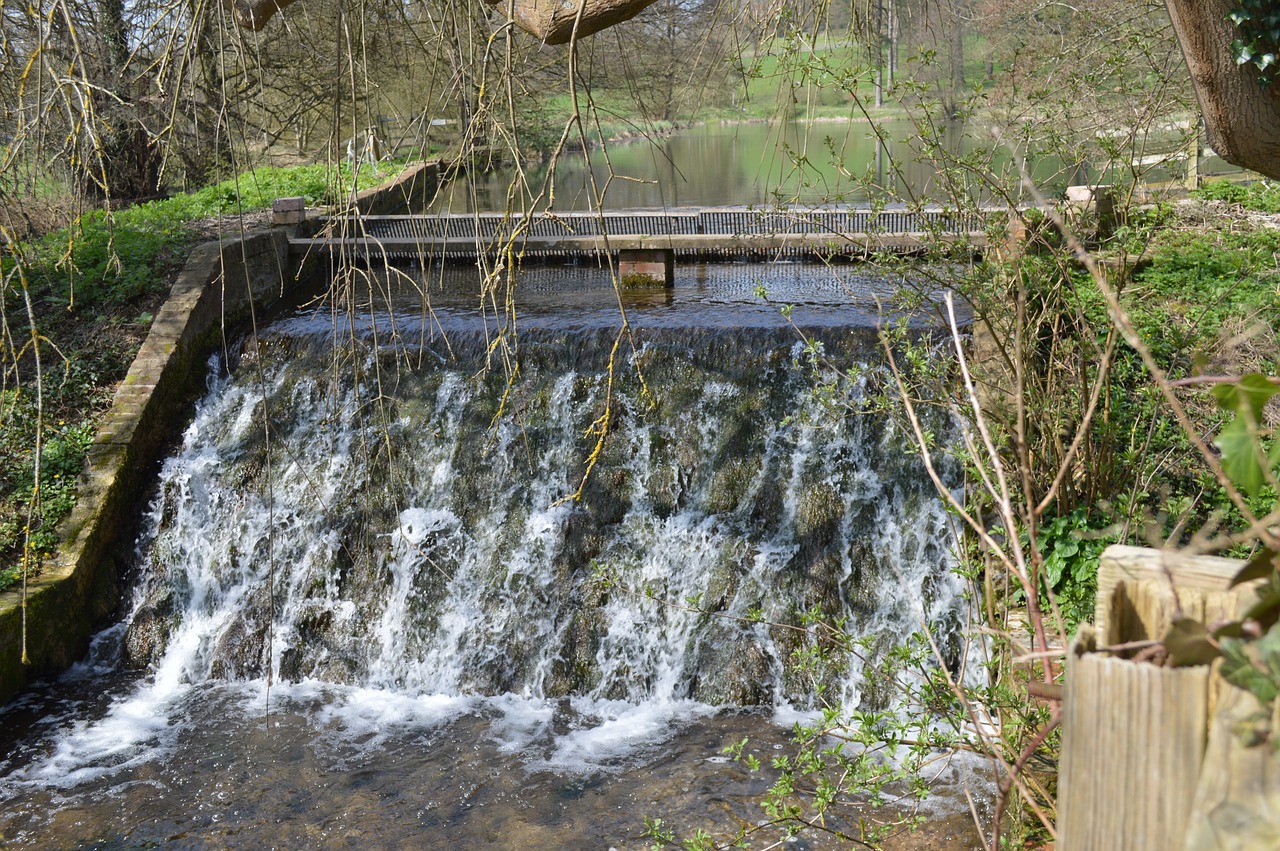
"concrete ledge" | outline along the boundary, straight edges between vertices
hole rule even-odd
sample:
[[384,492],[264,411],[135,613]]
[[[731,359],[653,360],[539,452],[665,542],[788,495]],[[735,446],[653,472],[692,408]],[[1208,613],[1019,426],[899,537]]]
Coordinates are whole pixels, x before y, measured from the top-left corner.
[[189,417],[194,400],[205,390],[207,359],[231,329],[243,324],[253,306],[263,310],[287,294],[302,279],[302,269],[289,260],[289,231],[279,229],[221,243],[209,243],[195,248],[175,283],[101,423],[79,479],[77,505],[59,529],[63,543],[55,558],[29,583],[25,603],[27,665],[23,663],[23,595],[19,589],[0,594],[0,702],[5,702],[32,680],[60,673],[85,654],[92,634],[116,611],[120,598],[120,565],[131,556],[132,537],[145,491],[174,433]]
[[[673,251],[692,254],[739,253],[768,253],[786,251],[805,251],[820,255],[858,255],[873,251],[922,252],[941,242],[970,246],[980,250],[988,245],[987,233],[977,231],[936,235],[921,232],[888,234],[860,233],[627,235],[605,237],[527,236],[516,241],[516,251],[550,255],[573,255],[612,251]],[[289,242],[296,253],[315,251],[346,251],[368,256],[379,256],[391,253],[410,253],[432,256],[474,257],[478,249],[474,238],[390,237],[346,237],[318,236],[294,239]],[[487,240],[481,250],[488,250]]]
[[435,195],[440,184],[442,165],[438,160],[411,165],[393,179],[376,187],[359,192],[355,197],[352,205],[357,213],[364,215],[384,215],[424,210]]

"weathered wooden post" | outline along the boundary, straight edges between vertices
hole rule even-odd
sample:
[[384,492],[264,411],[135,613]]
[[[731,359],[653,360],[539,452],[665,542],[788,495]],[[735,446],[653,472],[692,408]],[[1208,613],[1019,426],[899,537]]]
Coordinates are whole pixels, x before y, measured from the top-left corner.
[[1188,143],[1185,185],[1188,190],[1195,190],[1199,188],[1200,182],[1200,168],[1199,170],[1201,152],[1200,135],[1200,127],[1198,121],[1192,129]]
[[1113,235],[1117,222],[1114,186],[1107,184],[1071,186],[1066,189],[1067,202],[1081,211],[1092,210],[1095,214],[1097,224],[1095,233],[1090,235],[1099,240],[1105,239]]
[[[1207,623],[1235,617],[1243,599],[1252,598],[1252,586],[1227,587],[1243,563],[1228,559],[1201,557],[1114,545],[1103,554],[1099,571],[1096,628],[1082,628],[1069,653],[1063,711],[1063,747],[1059,774],[1058,847],[1061,851],[1219,851],[1280,847],[1280,768],[1272,752],[1219,757],[1215,751],[1230,752],[1244,694],[1220,679],[1211,666],[1164,668],[1124,658],[1105,649],[1122,643],[1162,638],[1178,614]],[[1265,825],[1263,844],[1245,845],[1238,842],[1240,820],[1247,818]],[[1243,792],[1237,781],[1247,777],[1257,788]],[[1270,822],[1260,813],[1274,803]],[[1221,762],[1231,765],[1224,780]]]

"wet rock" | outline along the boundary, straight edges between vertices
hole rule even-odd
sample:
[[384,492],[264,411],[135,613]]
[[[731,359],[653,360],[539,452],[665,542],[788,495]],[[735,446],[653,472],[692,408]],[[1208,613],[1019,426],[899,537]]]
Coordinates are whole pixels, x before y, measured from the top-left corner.
[[679,501],[679,484],[675,468],[670,465],[660,465],[652,468],[648,478],[647,493],[652,513],[659,519],[666,519],[677,510]]
[[734,512],[745,499],[754,480],[760,469],[761,460],[758,454],[741,457],[731,458],[723,462],[714,472],[708,502],[708,510],[717,513]]
[[584,495],[584,502],[595,524],[602,526],[614,525],[622,521],[631,506],[630,496],[631,476],[627,468],[619,467],[596,469],[588,480]]
[[210,669],[210,676],[215,679],[231,680],[255,678],[264,675],[270,662],[267,643],[268,625],[256,610],[252,609],[236,618],[218,638],[214,650],[214,659]]
[[603,617],[597,600],[586,600],[587,605],[575,611],[565,632],[561,650],[554,663],[551,680],[548,686],[547,697],[558,697],[591,692],[599,684],[600,674],[596,659],[604,626]]
[[562,569],[577,570],[587,567],[596,559],[603,549],[605,538],[586,511],[574,511],[565,524],[563,544],[557,560]]
[[140,668],[152,665],[160,658],[167,645],[169,637],[179,620],[175,610],[175,595],[172,587],[163,584],[156,587],[143,605],[136,612],[126,632],[124,642],[124,660],[127,665]]
[[697,700],[714,705],[750,706],[771,704],[774,699],[770,661],[751,628],[741,626],[735,622],[723,622],[718,626],[710,623],[698,650],[692,696]]
[[803,553],[812,556],[828,548],[837,538],[844,509],[844,503],[840,492],[828,482],[807,486],[799,495],[795,519],[795,533]]

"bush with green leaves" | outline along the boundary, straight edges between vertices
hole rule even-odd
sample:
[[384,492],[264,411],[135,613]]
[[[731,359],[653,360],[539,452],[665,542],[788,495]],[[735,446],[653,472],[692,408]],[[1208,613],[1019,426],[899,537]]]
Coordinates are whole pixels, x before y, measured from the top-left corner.
[[56,526],[70,513],[76,502],[76,480],[94,433],[94,424],[87,420],[71,424],[61,421],[44,423],[40,461],[40,480],[37,487],[33,450],[27,442],[40,426],[32,394],[19,391],[3,391],[0,395],[0,418],[4,419],[0,432],[0,484],[4,491],[4,499],[0,501],[0,552],[6,556],[0,571],[0,590],[20,581],[23,561],[40,560],[53,553],[57,545]]

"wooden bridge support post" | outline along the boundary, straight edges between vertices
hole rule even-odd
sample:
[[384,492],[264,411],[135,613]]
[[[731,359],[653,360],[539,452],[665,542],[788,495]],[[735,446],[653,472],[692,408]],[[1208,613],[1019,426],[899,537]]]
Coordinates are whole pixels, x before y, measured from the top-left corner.
[[620,249],[618,255],[618,275],[624,286],[646,286],[659,285],[672,288],[674,282],[675,251],[670,248]]

